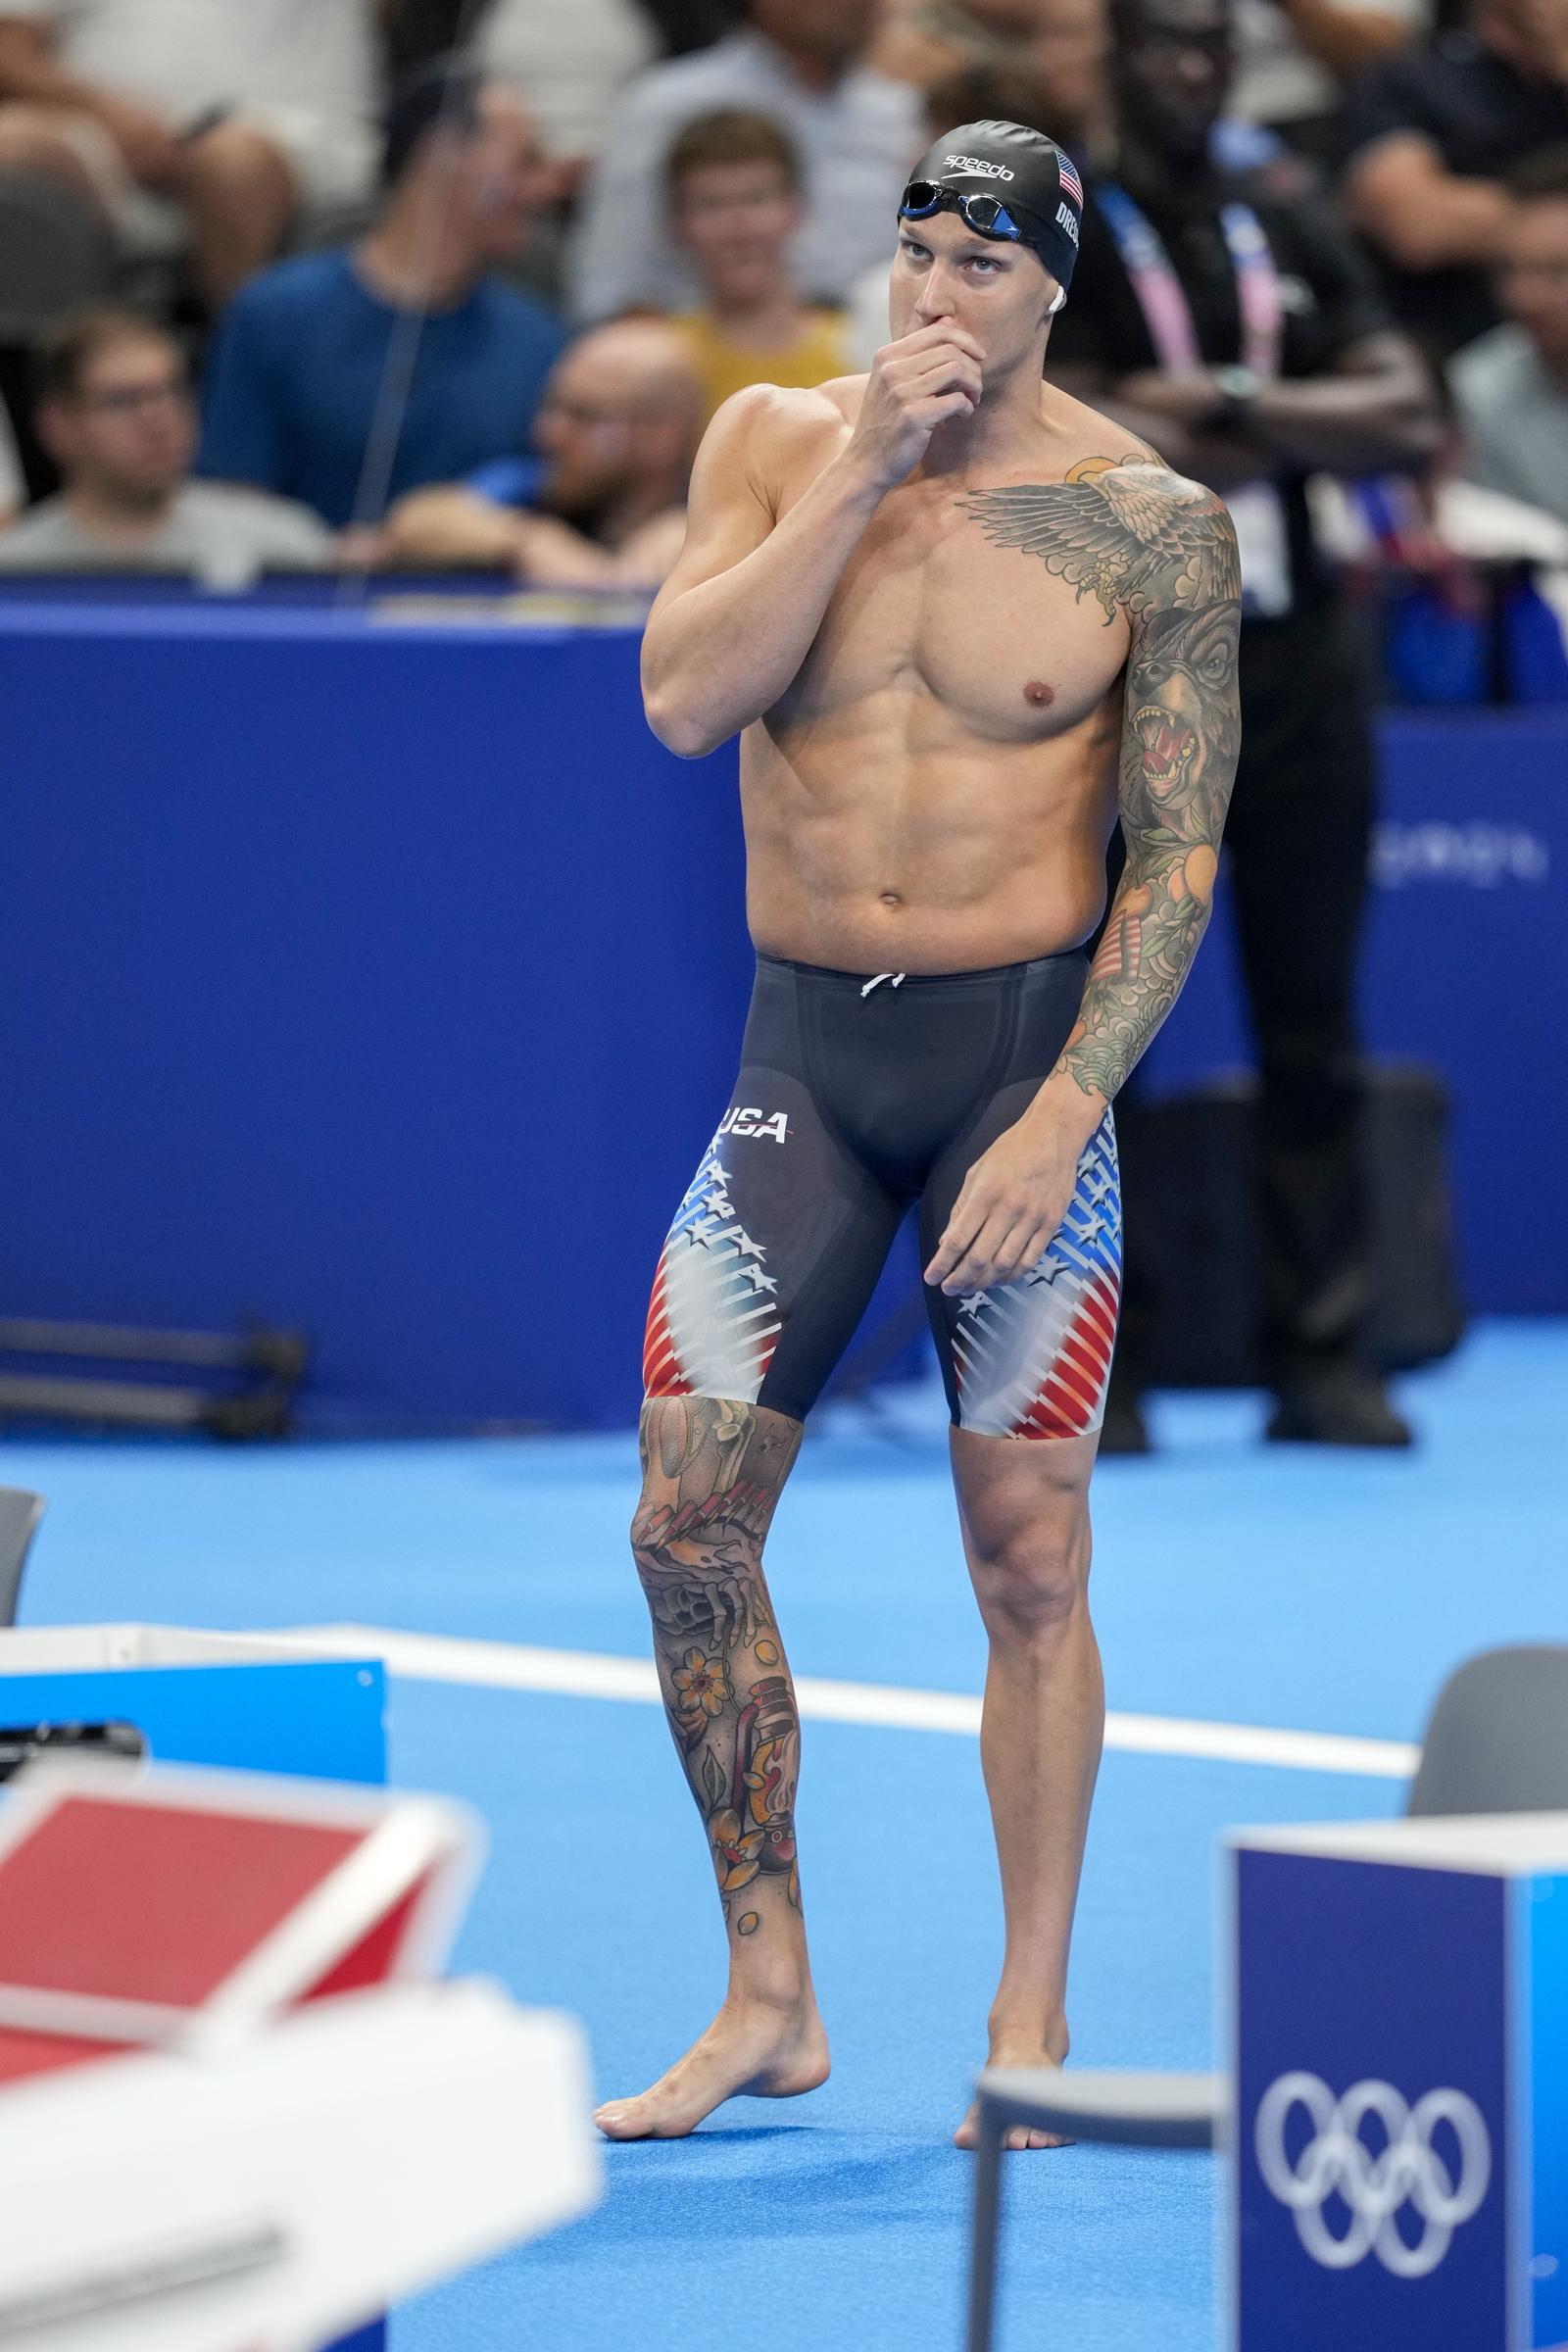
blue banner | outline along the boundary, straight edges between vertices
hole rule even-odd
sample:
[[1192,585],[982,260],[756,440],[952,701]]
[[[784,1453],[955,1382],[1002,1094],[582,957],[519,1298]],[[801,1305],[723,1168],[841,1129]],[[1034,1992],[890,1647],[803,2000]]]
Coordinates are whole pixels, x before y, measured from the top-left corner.
[[1247,1849],[1236,1854],[1236,2352],[1506,2352],[1509,2334],[1508,2154],[1510,2130],[1508,1881],[1484,1874]]
[[[0,603],[10,894],[0,940],[0,1040],[13,1149],[0,1163],[0,1297],[10,1314],[225,1328],[255,1315],[315,1338],[310,1409],[318,1423],[623,1425],[636,1414],[644,1313],[663,1233],[723,1109],[738,1054],[750,975],[734,748],[685,764],[655,742],[641,713],[636,632],[520,631],[466,619],[400,621],[274,605]],[[1555,1051],[1568,922],[1568,712],[1390,716],[1364,1002],[1372,1050],[1437,1062],[1455,1098],[1454,1165],[1465,1288],[1479,1310],[1568,1310],[1568,1224],[1559,1207],[1568,1120]],[[1228,926],[1220,919],[1149,1067],[1158,1090],[1247,1055]]]

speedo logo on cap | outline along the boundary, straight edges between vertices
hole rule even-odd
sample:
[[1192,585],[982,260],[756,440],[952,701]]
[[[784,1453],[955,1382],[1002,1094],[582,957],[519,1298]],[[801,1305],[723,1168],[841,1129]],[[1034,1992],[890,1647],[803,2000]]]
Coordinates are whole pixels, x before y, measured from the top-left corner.
[[966,171],[974,174],[1010,181],[1015,175],[1011,170],[1000,164],[968,156],[948,154],[944,159],[946,166],[951,169]]

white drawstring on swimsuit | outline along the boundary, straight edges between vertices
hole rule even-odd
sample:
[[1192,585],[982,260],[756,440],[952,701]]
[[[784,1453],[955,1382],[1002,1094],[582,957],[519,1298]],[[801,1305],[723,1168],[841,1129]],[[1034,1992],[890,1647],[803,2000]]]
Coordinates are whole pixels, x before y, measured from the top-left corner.
[[860,991],[862,999],[868,997],[872,990],[884,982],[890,982],[895,989],[902,983],[906,976],[904,972],[882,972],[865,982]]

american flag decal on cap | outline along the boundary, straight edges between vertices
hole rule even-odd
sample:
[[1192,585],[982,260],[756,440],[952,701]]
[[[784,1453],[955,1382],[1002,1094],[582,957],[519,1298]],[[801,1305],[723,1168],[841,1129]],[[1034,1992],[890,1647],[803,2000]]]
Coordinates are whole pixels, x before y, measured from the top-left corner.
[[1083,188],[1074,167],[1066,155],[1058,151],[1058,172],[1061,191],[1072,199],[1081,210],[1084,202]]

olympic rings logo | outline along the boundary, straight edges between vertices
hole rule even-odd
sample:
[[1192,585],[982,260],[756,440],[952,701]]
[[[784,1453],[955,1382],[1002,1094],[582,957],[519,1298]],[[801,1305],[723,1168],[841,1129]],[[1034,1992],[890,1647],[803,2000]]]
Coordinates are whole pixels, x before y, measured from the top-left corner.
[[[1430,2275],[1446,2255],[1454,2230],[1478,2212],[1491,2181],[1492,2151],[1485,2120],[1472,2099],[1453,2088],[1434,2089],[1411,2107],[1389,2083],[1368,2080],[1353,2084],[1338,2102],[1322,2079],[1300,2070],[1277,2078],[1259,2101],[1253,2132],[1258,2168],[1270,2192],[1292,2211],[1299,2241],[1314,2261],[1334,2271],[1354,2268],[1371,2252],[1395,2276],[1411,2278]],[[1285,2131],[1295,2107],[1304,2107],[1314,2133],[1293,2165],[1286,2152]],[[1433,2143],[1436,2128],[1448,2124],[1459,2147],[1457,2179]],[[1351,2219],[1346,2234],[1337,2237],[1325,2219],[1326,2202],[1337,2193]],[[1407,2202],[1424,2225],[1421,2237],[1413,2246],[1400,2234],[1396,2216]],[[1387,2142],[1375,2154],[1360,2135],[1369,2116],[1380,2124]]]

